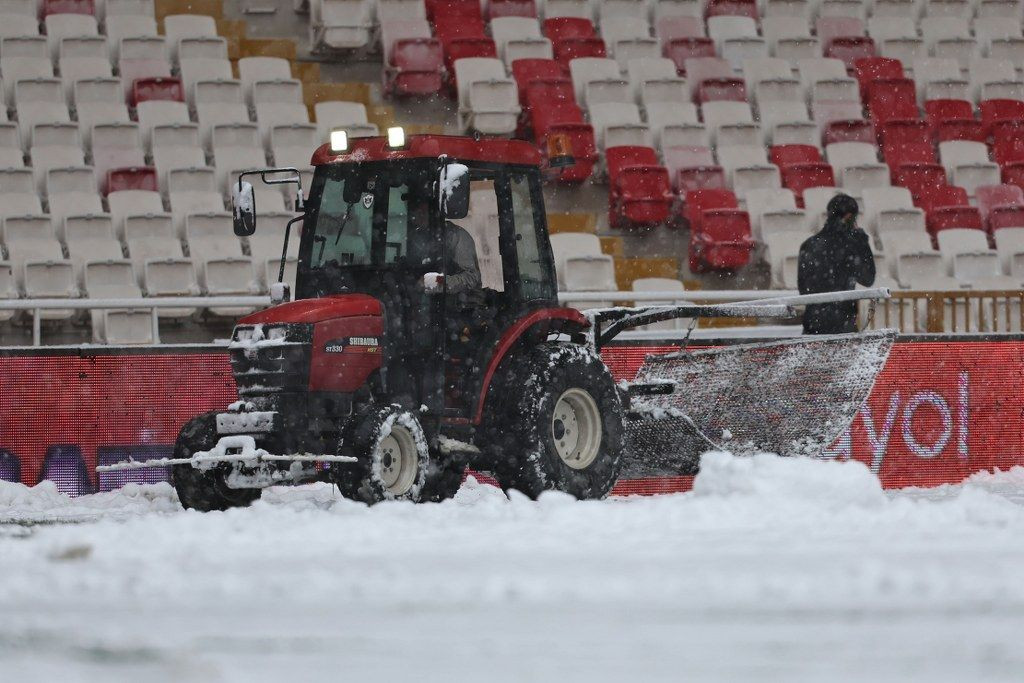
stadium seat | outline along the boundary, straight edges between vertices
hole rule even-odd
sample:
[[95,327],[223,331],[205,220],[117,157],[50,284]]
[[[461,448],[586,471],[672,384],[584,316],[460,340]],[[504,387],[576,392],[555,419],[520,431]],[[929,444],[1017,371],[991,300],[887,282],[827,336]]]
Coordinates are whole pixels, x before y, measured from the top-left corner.
[[900,233],[915,232],[925,236],[925,215],[922,209],[915,207],[911,193],[906,187],[892,187],[864,188],[863,198],[865,222],[862,227],[880,237],[884,244],[884,236],[889,233]]
[[804,164],[791,164],[782,168],[781,172],[783,186],[793,191],[796,198],[798,206],[803,206],[803,190],[814,187],[832,187],[835,183],[832,167],[825,163],[806,163]]
[[732,67],[724,60],[714,57],[685,59],[685,71],[692,98],[695,102],[729,101],[746,102],[747,98],[745,86],[742,79],[735,77]]
[[58,236],[62,236],[67,248],[68,254],[74,266],[77,279],[82,282],[85,264],[92,261],[118,260],[124,257],[121,245],[115,236],[111,219],[108,215],[100,214],[71,215],[64,219],[63,224],[58,230]]
[[976,189],[976,195],[977,205],[987,229],[990,233],[1002,227],[1024,227],[1024,191],[1019,186],[998,184],[987,186],[981,186]]
[[916,60],[913,64],[915,82],[917,83],[919,103],[931,99],[964,99],[970,97],[970,83],[961,76],[960,66],[955,59],[943,58],[927,58]]
[[860,88],[861,98],[866,101],[872,83],[879,80],[898,80],[904,78],[904,69],[901,60],[883,57],[870,57],[856,60],[854,64],[854,72]]
[[689,263],[691,271],[697,272],[716,271],[733,271],[747,264],[753,248],[748,213],[738,209],[735,196],[729,190],[699,190],[686,193],[686,212],[690,225],[690,246]]
[[[520,110],[515,82],[505,76],[505,67],[499,60],[487,58],[465,58],[454,63],[459,96],[459,125],[462,130],[475,130],[484,134],[509,134],[515,131]],[[321,120],[318,113],[317,120]]]
[[690,191],[704,189],[723,189],[727,187],[723,168],[716,164],[710,148],[699,146],[674,146],[663,148],[664,161],[674,188],[683,197]]
[[347,50],[360,48],[367,45],[370,39],[374,6],[367,0],[310,0],[309,5],[310,19],[309,42],[313,51]]
[[651,135],[647,126],[642,122],[637,105],[620,103],[600,103],[593,106],[590,111],[590,118],[598,148],[603,149],[619,146],[636,147],[651,147]]
[[667,170],[659,162],[653,149],[646,147],[627,147],[617,146],[607,148],[605,153],[610,187],[609,202],[609,222],[613,227],[634,226],[640,227],[661,224],[668,220],[672,204],[673,195]]
[[573,17],[548,17],[543,24],[543,32],[552,43],[553,57],[566,69],[573,59],[585,57],[593,57],[600,58],[606,56],[606,49],[604,41],[598,37],[593,24],[589,18],[571,16]]
[[174,224],[174,231],[178,236],[183,238],[185,234],[185,222],[188,215],[195,212],[216,212],[224,210],[225,202],[223,196],[216,188],[215,172],[213,168],[204,167],[178,168],[169,171],[166,178],[166,190]]
[[[145,79],[168,78],[172,76],[170,63],[165,56],[167,50],[164,38],[155,36],[130,35],[121,39],[118,51],[118,72],[122,81],[126,96],[130,96],[136,81]],[[221,65],[227,60],[187,59],[185,64],[200,64],[210,61]],[[193,98],[187,83],[182,83],[186,88],[186,96],[191,103]]]

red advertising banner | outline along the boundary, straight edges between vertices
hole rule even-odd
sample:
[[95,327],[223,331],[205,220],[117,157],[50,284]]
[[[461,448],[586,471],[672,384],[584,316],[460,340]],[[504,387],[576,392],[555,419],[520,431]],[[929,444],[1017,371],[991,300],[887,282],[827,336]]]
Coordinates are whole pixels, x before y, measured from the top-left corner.
[[[0,479],[18,480],[31,485],[46,477],[70,494],[112,489],[128,481],[156,481],[167,477],[163,469],[96,476],[95,465],[121,460],[129,454],[138,459],[169,456],[180,425],[195,414],[228,406],[236,397],[226,353],[210,350],[189,352],[177,349],[162,353],[0,356]],[[823,457],[852,458],[868,464],[886,487],[928,486],[959,481],[973,472],[1024,464],[1024,401],[1019,394],[1024,374],[1024,341],[898,342],[871,395],[848,432]],[[670,350],[666,347],[619,346],[605,349],[606,360],[618,380],[632,378],[647,353]],[[620,482],[617,493],[647,493],[686,490],[692,480],[686,476]]]

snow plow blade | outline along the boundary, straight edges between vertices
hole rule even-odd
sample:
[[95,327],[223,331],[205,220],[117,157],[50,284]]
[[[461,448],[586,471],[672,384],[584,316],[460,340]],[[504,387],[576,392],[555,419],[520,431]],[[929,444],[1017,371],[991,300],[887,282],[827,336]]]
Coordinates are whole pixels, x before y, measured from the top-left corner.
[[630,388],[631,406],[626,428],[631,453],[625,468],[624,477],[694,474],[702,452],[718,449],[740,454],[770,452],[785,456],[817,455],[830,446],[847,429],[870,392],[876,377],[885,363],[897,333],[889,331],[808,337],[648,356]]

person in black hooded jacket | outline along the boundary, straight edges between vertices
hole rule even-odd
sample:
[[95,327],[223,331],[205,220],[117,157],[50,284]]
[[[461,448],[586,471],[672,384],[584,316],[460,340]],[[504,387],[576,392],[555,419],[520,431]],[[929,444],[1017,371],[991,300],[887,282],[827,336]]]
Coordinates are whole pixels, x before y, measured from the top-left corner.
[[[858,206],[854,198],[840,193],[831,199],[827,207],[827,218],[821,231],[804,241],[800,249],[798,265],[798,286],[800,294],[808,294],[852,290],[858,283],[864,286],[872,285],[875,278],[875,265],[867,234],[856,225]],[[831,334],[855,332],[857,328],[857,301],[807,305],[803,319],[803,334]]]

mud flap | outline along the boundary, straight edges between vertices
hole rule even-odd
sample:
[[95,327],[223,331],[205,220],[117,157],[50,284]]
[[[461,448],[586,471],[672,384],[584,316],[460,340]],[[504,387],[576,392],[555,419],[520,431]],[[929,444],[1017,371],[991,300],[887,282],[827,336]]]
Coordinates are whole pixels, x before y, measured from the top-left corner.
[[739,454],[770,452],[786,456],[817,455],[827,448],[848,428],[869,393],[888,356],[896,335],[891,329],[877,332],[809,337],[648,356],[636,377],[636,383],[673,383],[672,391],[633,397],[627,429],[630,456],[624,470],[633,476],[694,473],[701,453],[716,448]]

